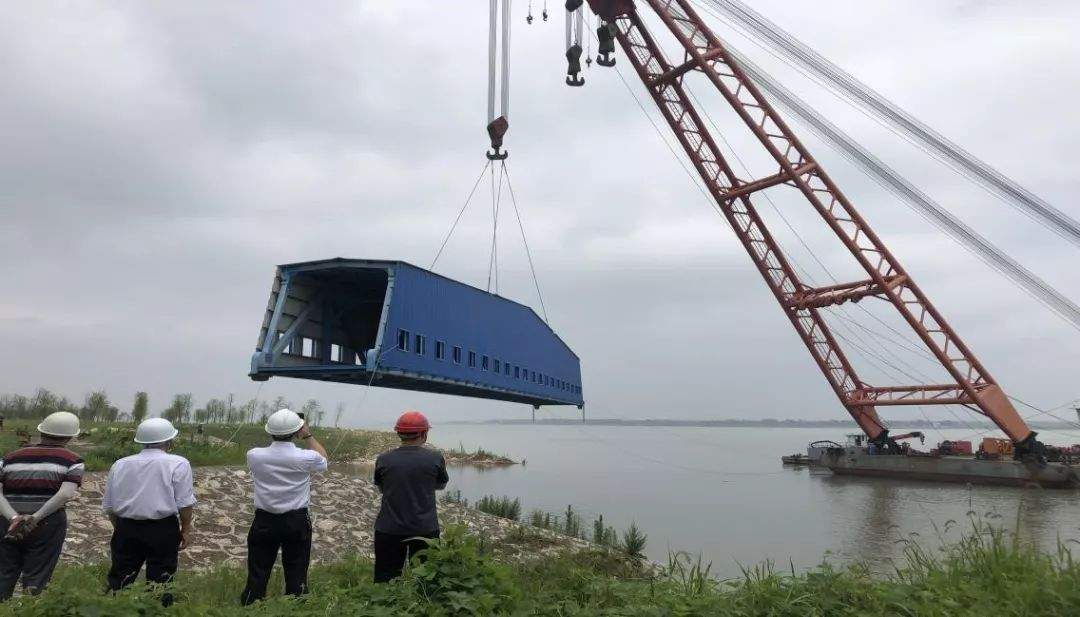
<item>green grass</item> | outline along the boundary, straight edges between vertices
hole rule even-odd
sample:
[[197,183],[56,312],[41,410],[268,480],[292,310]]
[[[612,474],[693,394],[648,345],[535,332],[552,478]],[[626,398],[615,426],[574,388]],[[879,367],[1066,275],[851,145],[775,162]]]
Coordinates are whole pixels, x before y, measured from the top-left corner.
[[[260,424],[206,424],[202,435],[196,434],[196,426],[188,424],[180,427],[181,433],[174,442],[172,452],[188,458],[194,466],[244,465],[247,451],[252,447],[266,445],[270,441]],[[133,442],[135,426],[130,423],[84,425],[80,440],[85,443],[70,446],[82,455],[89,471],[105,471],[116,459],[138,452],[139,446]],[[400,443],[396,435],[388,432],[313,427],[312,432],[328,451],[332,463],[372,457]],[[5,422],[5,430],[0,433],[0,451],[7,452],[17,448],[20,440],[17,430],[36,438],[33,421]]]
[[[202,573],[182,572],[174,586],[179,602],[168,612],[160,608],[152,594],[138,587],[116,596],[103,595],[104,566],[62,566],[49,589],[39,598],[21,598],[0,606],[0,617],[180,615],[213,617],[225,615],[371,617],[394,617],[489,615],[553,617],[608,616],[636,617],[685,616],[856,617],[915,616],[938,617],[1028,616],[1036,617],[1080,614],[1080,569],[1065,546],[1050,555],[1037,552],[999,531],[976,525],[968,537],[940,551],[930,552],[908,544],[906,564],[889,574],[875,576],[864,566],[839,567],[826,564],[806,573],[776,571],[768,564],[746,569],[739,579],[719,581],[709,577],[709,567],[685,555],[673,555],[668,565],[655,571],[609,551],[598,550],[545,558],[524,566],[497,563],[482,551],[482,544],[453,527],[428,551],[429,561],[411,568],[403,579],[379,588],[371,583],[371,564],[362,558],[312,568],[310,595],[300,601],[275,596],[246,610],[236,606],[244,575],[237,567]],[[272,586],[277,594],[282,582],[278,573]]]

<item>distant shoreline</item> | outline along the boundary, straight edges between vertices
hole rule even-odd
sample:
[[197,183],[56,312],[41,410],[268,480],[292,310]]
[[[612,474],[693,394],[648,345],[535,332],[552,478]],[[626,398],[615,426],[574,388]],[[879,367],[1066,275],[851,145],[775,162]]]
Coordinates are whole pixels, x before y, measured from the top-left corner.
[[[736,428],[801,428],[846,430],[859,431],[858,426],[854,422],[838,420],[776,420],[772,419],[758,420],[736,419],[704,420],[647,419],[585,418],[584,425],[615,427],[713,427]],[[889,423],[891,429],[925,429],[929,430],[946,429],[993,431],[996,427],[987,423],[964,423],[953,421],[930,422],[923,420],[895,421]],[[535,423],[528,419],[452,420],[439,422],[445,425],[527,425],[570,426],[583,424],[580,419],[555,419],[538,419]],[[1028,423],[1034,430],[1069,430],[1076,431],[1080,439],[1080,427],[1067,423]]]

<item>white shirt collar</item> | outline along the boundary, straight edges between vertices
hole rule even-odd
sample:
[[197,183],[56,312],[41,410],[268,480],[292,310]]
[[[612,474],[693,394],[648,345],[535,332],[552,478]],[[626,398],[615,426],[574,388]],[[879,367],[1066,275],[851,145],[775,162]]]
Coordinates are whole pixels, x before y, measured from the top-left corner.
[[143,448],[139,453],[140,455],[151,456],[155,456],[162,455],[166,454],[165,450],[158,448]]
[[275,440],[271,442],[270,447],[279,447],[296,448],[296,444],[291,441],[281,441]]

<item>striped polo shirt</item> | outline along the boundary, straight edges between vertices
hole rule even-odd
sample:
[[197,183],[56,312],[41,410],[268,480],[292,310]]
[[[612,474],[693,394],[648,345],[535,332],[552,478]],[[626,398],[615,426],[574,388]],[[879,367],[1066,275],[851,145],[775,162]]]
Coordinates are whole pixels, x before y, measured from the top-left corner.
[[0,464],[0,481],[3,487],[3,493],[15,511],[20,514],[31,514],[35,512],[58,491],[64,482],[71,482],[81,486],[83,476],[85,469],[84,461],[75,453],[61,446],[43,445],[34,445],[18,449],[4,456]]

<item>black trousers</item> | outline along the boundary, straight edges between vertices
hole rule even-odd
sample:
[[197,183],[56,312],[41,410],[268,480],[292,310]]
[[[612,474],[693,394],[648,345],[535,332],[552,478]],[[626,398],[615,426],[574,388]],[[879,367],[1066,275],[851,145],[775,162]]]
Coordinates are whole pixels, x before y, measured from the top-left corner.
[[[49,582],[59,559],[66,536],[67,524],[66,512],[61,509],[42,520],[30,534],[20,541],[0,540],[0,601],[11,599],[16,585],[21,578],[24,590],[31,594],[40,593]],[[1,517],[2,531],[6,531],[10,521]]]
[[418,538],[434,539],[439,537],[439,531],[425,534],[397,535],[374,531],[374,552],[375,556],[374,573],[374,583],[384,583],[400,576],[407,561],[415,554],[427,547],[427,543]]
[[299,596],[307,592],[307,577],[311,553],[312,529],[308,510],[305,508],[277,514],[257,509],[247,538],[248,552],[248,579],[241,596],[241,605],[247,605],[265,597],[270,576],[280,548],[285,581],[285,594]]
[[[180,536],[179,519],[175,516],[154,520],[118,519],[110,542],[111,566],[107,576],[108,588],[114,592],[132,584],[137,578],[145,562],[147,582],[162,584],[170,582],[177,571]],[[169,607],[173,601],[172,594],[166,591],[162,596],[162,604]]]

